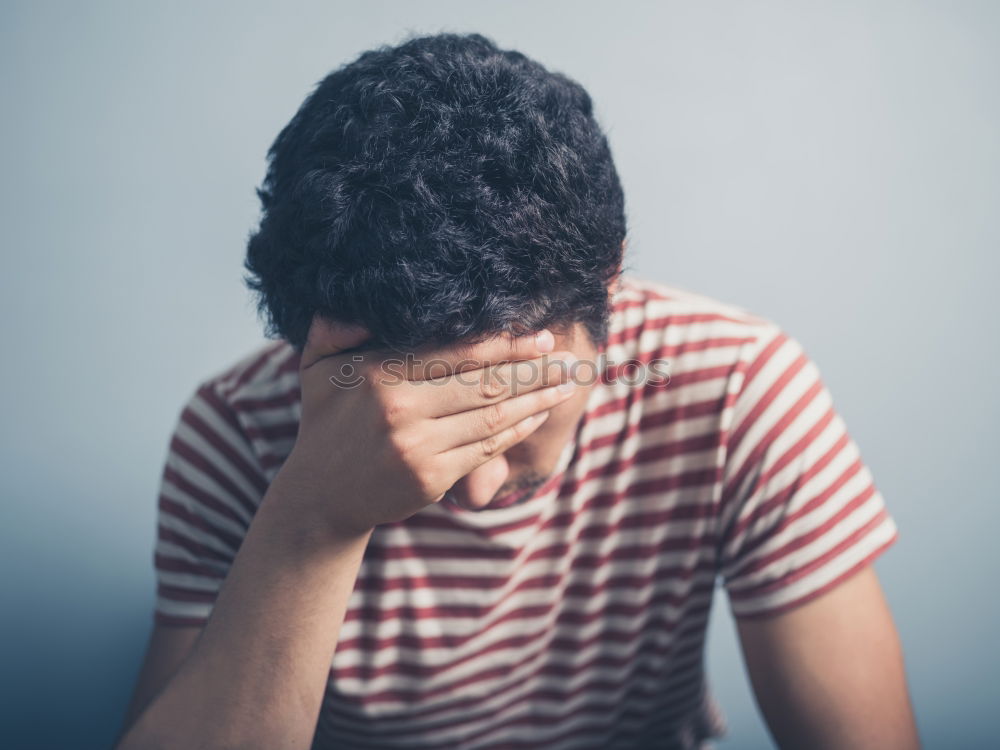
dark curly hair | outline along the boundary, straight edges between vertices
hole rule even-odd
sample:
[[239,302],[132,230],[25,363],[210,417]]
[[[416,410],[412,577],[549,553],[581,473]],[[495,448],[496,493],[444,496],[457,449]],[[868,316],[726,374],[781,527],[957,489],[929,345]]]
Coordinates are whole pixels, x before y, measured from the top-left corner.
[[245,263],[247,285],[256,293],[259,311],[267,318],[269,336],[282,336],[301,352],[313,314],[368,327],[376,344],[402,350],[465,338],[476,340],[504,331],[518,334],[580,321],[597,344],[606,341],[609,308],[607,286],[619,273],[626,230],[623,193],[606,138],[593,115],[591,98],[581,85],[515,51],[501,49],[483,35],[442,33],[368,51],[322,79],[269,149],[267,174],[257,193],[263,206],[259,228],[250,235]]

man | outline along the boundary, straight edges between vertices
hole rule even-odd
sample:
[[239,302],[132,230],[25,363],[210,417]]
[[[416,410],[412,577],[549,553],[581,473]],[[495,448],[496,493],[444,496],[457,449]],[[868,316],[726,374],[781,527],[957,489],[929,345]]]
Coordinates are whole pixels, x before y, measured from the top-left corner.
[[779,326],[735,306],[621,273],[626,231],[623,195],[607,142],[580,85],[478,35],[441,34],[371,51],[321,81],[270,149],[260,228],[249,241],[246,268],[276,341],[200,385],[181,413],[162,477],[156,559],[159,584],[154,631],[119,748],[701,748],[724,730],[703,675],[703,643],[716,579],[726,586],[758,702],[779,746],[812,748],[914,748],[917,741],[897,635],[870,563],[897,538],[895,526],[811,359]]

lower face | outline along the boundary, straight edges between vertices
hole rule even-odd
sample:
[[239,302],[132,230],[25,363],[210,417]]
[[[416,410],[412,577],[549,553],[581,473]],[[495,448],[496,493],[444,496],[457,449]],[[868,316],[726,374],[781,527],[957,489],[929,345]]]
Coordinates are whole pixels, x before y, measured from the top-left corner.
[[[550,410],[549,418],[529,436],[500,455],[484,463],[455,483],[444,496],[467,510],[482,510],[503,499],[502,506],[508,506],[510,496],[515,496],[514,502],[522,502],[530,497],[553,473],[564,448],[574,436],[593,384],[579,383],[576,392],[567,400]],[[598,352],[582,325],[578,324],[564,332],[553,330],[556,342],[554,351],[570,351],[577,359],[595,362]]]

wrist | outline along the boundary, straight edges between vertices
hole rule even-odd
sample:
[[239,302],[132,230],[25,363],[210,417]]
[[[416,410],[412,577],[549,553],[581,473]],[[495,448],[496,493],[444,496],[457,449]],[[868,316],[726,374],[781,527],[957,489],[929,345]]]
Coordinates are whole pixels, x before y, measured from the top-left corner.
[[290,456],[283,465],[265,493],[257,515],[269,528],[275,537],[294,550],[307,551],[332,545],[342,546],[353,541],[366,542],[375,527],[357,527],[337,517],[330,496],[330,488],[317,488],[315,474],[302,469]]

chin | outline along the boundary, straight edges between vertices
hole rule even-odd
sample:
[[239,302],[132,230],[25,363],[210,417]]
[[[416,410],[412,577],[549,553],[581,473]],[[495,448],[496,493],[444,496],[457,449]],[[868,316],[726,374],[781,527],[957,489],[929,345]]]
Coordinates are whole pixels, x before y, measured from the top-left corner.
[[448,492],[445,497],[458,506],[470,510],[484,510],[496,505],[504,507],[515,505],[528,499],[547,481],[549,475],[532,474],[518,478],[517,480],[506,482],[485,502],[477,502],[464,493]]

